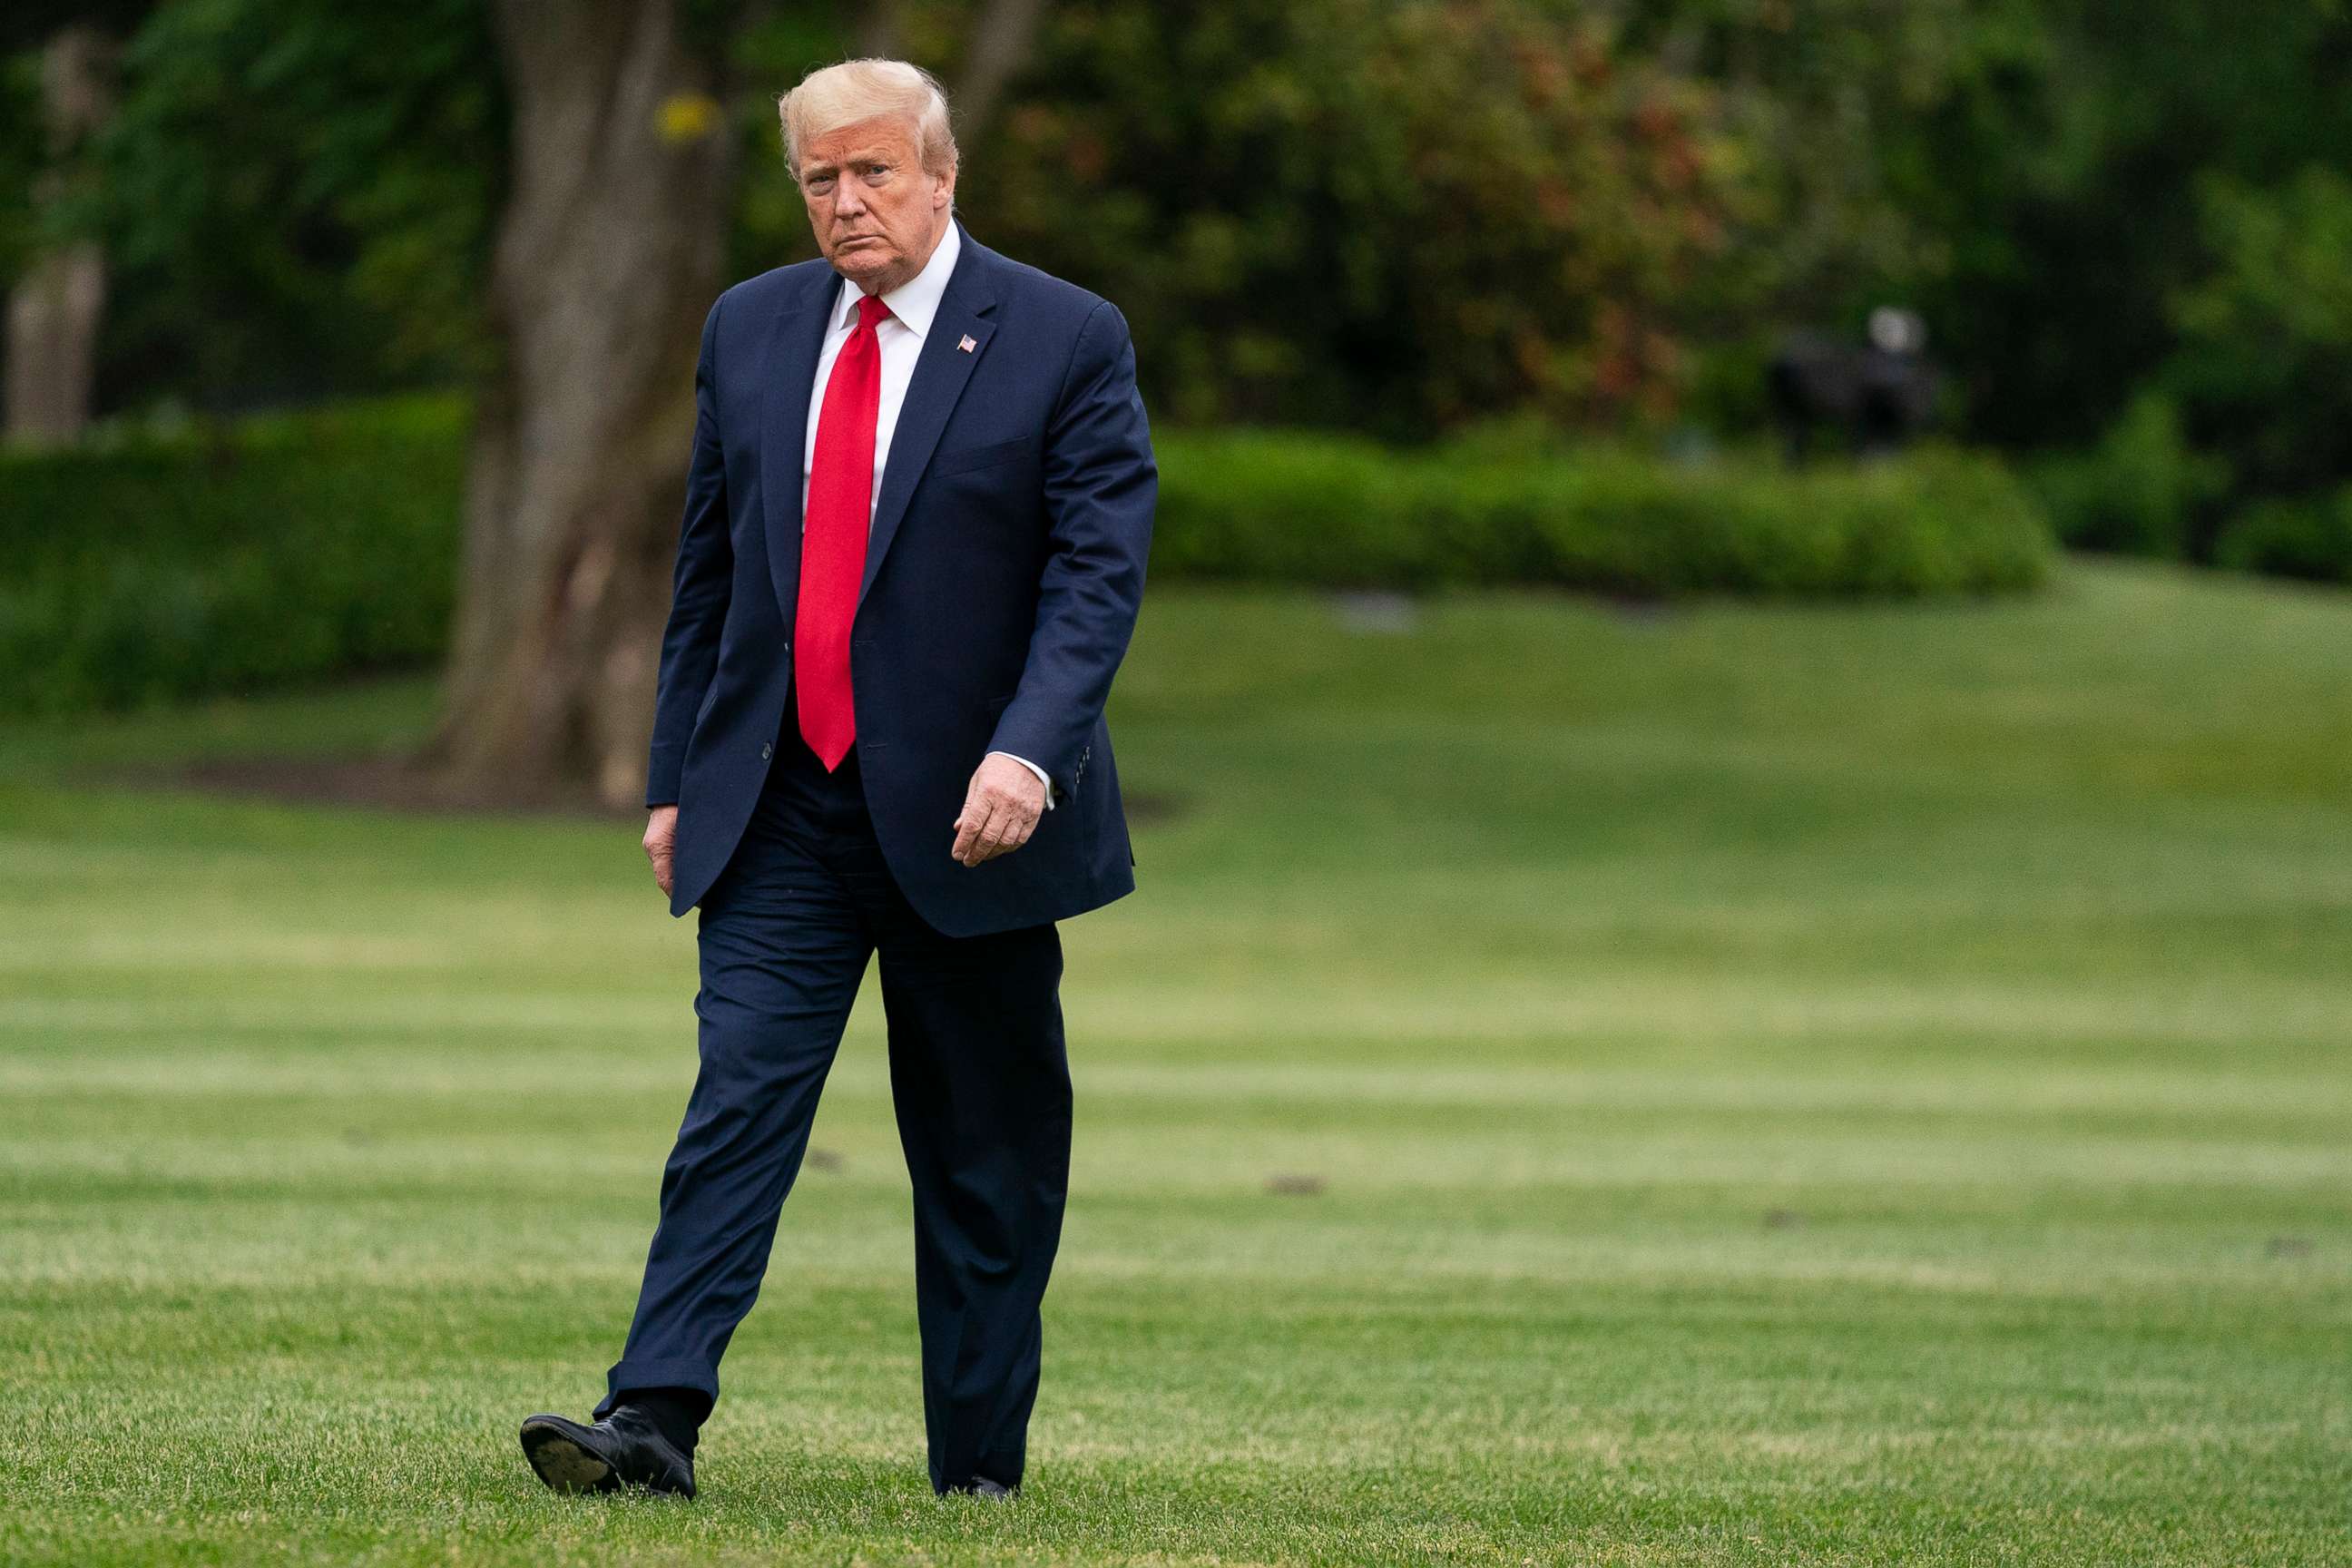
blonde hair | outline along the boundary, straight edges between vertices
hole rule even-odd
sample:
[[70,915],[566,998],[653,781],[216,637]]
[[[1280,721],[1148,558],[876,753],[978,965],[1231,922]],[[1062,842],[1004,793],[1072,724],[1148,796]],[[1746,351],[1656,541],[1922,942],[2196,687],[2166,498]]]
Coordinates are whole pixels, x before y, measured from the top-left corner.
[[808,142],[839,127],[880,115],[899,114],[914,121],[919,160],[926,172],[941,176],[957,166],[958,157],[944,89],[929,72],[906,61],[866,57],[812,69],[794,89],[778,98],[778,110],[787,164],[795,182],[800,178],[799,149]]

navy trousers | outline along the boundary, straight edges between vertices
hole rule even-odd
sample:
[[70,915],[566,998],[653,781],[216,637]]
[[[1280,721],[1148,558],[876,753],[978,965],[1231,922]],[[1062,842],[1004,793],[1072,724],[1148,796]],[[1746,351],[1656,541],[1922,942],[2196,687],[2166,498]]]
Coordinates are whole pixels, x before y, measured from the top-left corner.
[[[912,1186],[916,1290],[930,1478],[935,1492],[967,1485],[974,1475],[1018,1485],[1040,1370],[1042,1300],[1064,1220],[1073,1103],[1058,994],[1063,952],[1053,923],[961,939],[942,935],[908,904],[883,860],[864,801],[856,749],[830,774],[799,735],[796,708],[788,702],[763,795],[731,860],[699,906],[698,1074],[661,1183],[659,1216],[623,1358],[610,1369],[601,1419],[630,1388],[690,1387],[718,1397],[718,1363],[762,1283],[782,1205],[803,1160],[814,1112],[870,957],[878,952],[895,1116]],[[937,850],[948,855],[953,825],[940,822]]]

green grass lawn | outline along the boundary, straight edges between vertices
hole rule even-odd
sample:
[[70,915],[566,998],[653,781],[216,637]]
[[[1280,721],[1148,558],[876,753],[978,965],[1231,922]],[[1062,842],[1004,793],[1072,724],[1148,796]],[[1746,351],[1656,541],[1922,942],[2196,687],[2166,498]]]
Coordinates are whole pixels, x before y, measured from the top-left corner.
[[1644,616],[1538,595],[1444,600],[1408,635],[1352,632],[1314,598],[1175,589],[1151,596],[1112,708],[1124,783],[1174,807],[1137,831],[1139,892],[1064,928],[1077,1147],[1023,1500],[934,1500],[923,1470],[908,1192],[889,1110],[877,995],[861,1001],[822,1111],[761,1302],[733,1342],[692,1502],[552,1496],[523,1467],[513,1429],[533,1409],[586,1411],[627,1326],[666,1152],[694,1071],[694,922],[667,918],[626,820],[466,819],[237,801],[121,784],[122,769],[206,755],[362,750],[415,734],[433,695],[415,680],[0,738],[0,1562],[2233,1563],[2352,1562],[2352,597],[2138,568],[2074,566],[2033,602],[1865,608],[1709,608]]

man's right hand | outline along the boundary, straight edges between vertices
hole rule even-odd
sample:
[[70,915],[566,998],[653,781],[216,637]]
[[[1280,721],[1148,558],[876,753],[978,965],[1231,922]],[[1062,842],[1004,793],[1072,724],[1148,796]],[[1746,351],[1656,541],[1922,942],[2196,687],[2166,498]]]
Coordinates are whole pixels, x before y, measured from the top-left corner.
[[653,868],[657,884],[665,896],[671,895],[673,888],[673,854],[678,809],[674,804],[652,808],[642,845]]

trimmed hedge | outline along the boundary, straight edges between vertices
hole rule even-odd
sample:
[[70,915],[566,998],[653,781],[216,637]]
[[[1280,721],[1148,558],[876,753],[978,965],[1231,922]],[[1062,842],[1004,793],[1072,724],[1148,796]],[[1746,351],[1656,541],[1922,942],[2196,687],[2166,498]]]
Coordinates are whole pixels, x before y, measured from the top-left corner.
[[[1157,440],[1162,475],[1151,576],[1420,590],[1455,584],[1539,584],[1630,594],[1902,595],[2025,588],[2042,580],[2054,548],[2041,512],[1993,459],[1937,447],[1870,464],[1787,470],[1767,458],[1720,458],[1685,467],[1609,447],[1531,450],[1473,442],[1409,453],[1321,433],[1166,431]],[[428,663],[441,656],[450,626],[460,545],[466,416],[463,399],[446,395],[386,400],[242,420],[218,437],[144,438],[63,455],[0,457],[0,710],[63,713]]]
[[100,448],[0,459],[0,710],[37,714],[131,707],[144,702],[425,663],[442,656],[451,622],[460,540],[466,416],[462,401],[436,395],[242,419],[215,440],[199,436],[139,438]]
[[2056,548],[2042,510],[2008,469],[1992,458],[1935,446],[1877,462],[1789,469],[1767,458],[1717,458],[1682,465],[1606,446],[1505,460],[1474,447],[1403,453],[1342,437],[1234,431],[1224,435],[1171,434],[1158,440],[1162,484],[1152,557],[1152,574],[1360,587],[1429,588],[1452,584],[1541,584],[1653,597],[1702,592],[1810,595],[1909,595],[2030,588],[2047,577]]

